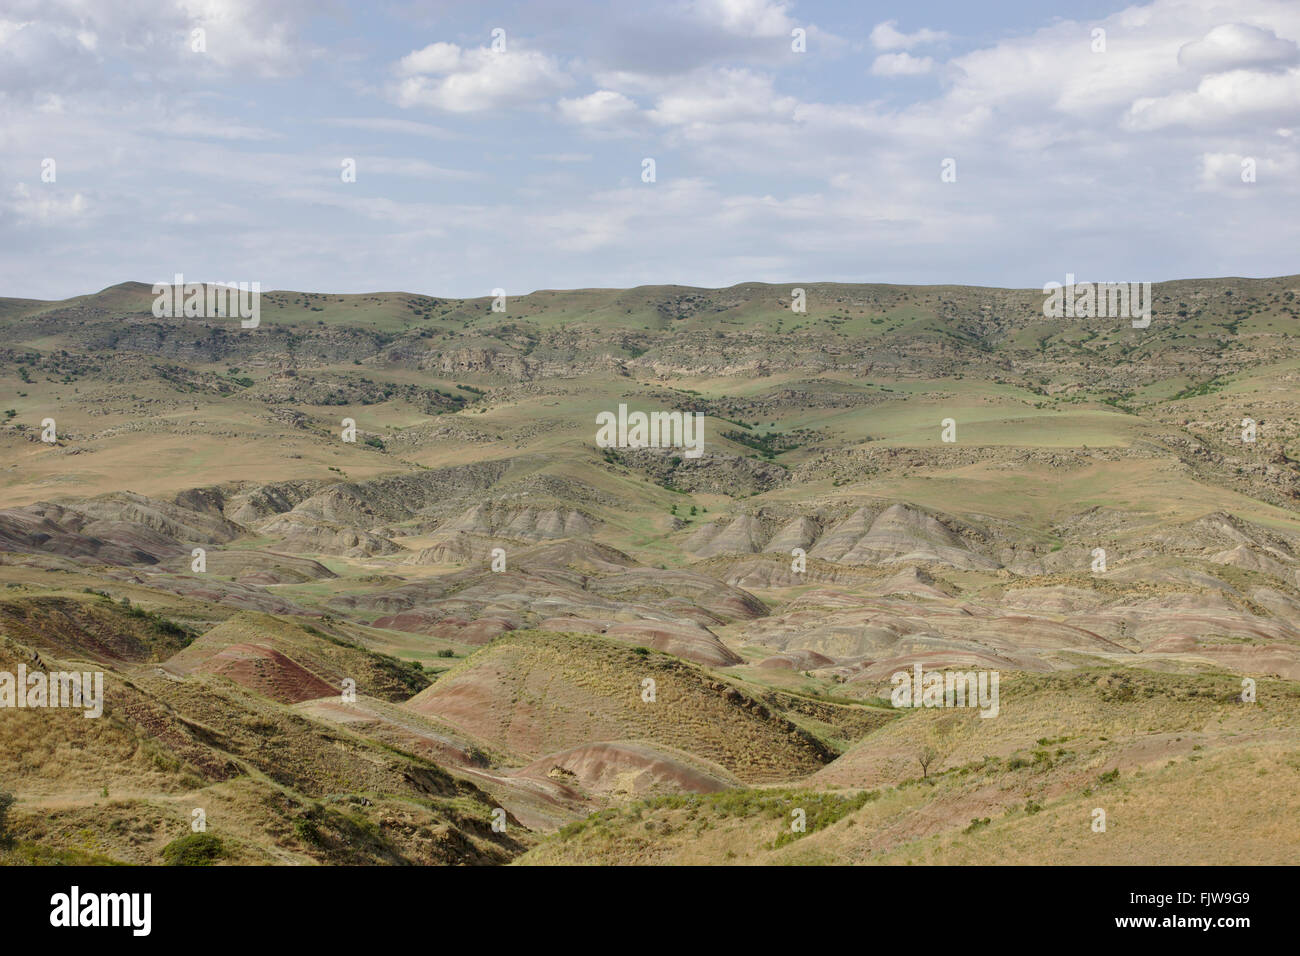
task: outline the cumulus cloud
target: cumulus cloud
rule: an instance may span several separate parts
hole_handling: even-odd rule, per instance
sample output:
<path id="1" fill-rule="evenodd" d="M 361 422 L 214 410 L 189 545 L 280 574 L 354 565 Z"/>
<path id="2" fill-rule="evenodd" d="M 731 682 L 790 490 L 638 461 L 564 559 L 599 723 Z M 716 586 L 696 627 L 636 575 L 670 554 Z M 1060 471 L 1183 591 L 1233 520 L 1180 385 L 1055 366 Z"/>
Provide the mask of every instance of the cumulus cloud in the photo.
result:
<path id="1" fill-rule="evenodd" d="M 915 57 L 905 52 L 878 55 L 873 62 L 871 69 L 871 74 L 879 76 L 907 76 L 927 74 L 933 70 L 934 62 L 931 57 Z"/>
<path id="2" fill-rule="evenodd" d="M 428 73 L 452 73 L 462 64 L 462 51 L 458 45 L 445 42 L 435 42 L 419 50 L 414 51 L 404 57 L 398 62 L 396 70 L 401 76 L 412 76 Z"/>
<path id="3" fill-rule="evenodd" d="M 1203 77 L 1194 91 L 1181 91 L 1160 97 L 1143 97 L 1135 100 L 1124 119 L 1127 129 L 1152 130 L 1177 125 L 1206 129 L 1243 120 L 1257 121 L 1261 119 L 1284 124 L 1294 124 L 1300 114 L 1300 67 L 1280 74 L 1238 70 Z"/>
<path id="4" fill-rule="evenodd" d="M 1242 68 L 1269 68 L 1293 63 L 1300 59 L 1300 49 L 1294 41 L 1281 38 L 1272 30 L 1240 23 L 1218 25 L 1199 39 L 1188 43 L 1179 48 L 1178 59 L 1180 64 L 1202 72 L 1218 72 Z"/>
<path id="5" fill-rule="evenodd" d="M 658 98 L 648 116 L 657 123 L 668 126 L 709 123 L 720 123 L 792 117 L 798 101 L 795 97 L 779 95 L 775 90 L 773 77 L 745 69 L 723 69 L 699 71 L 682 80 Z"/>
<path id="6" fill-rule="evenodd" d="M 141 6 L 160 28 L 144 34 L 162 45 L 175 46 L 179 55 L 193 65 L 193 57 L 204 56 L 222 68 L 240 70 L 270 77 L 287 75 L 301 69 L 318 51 L 303 39 L 302 32 L 310 8 L 295 0 L 176 0 L 170 3 L 159 0 L 146 0 Z M 205 30 L 205 52 L 198 54 L 192 48 L 193 29 Z M 80 9 L 99 6 L 79 4 L 74 0 L 60 0 Z M 176 35 L 168 36 L 166 31 L 176 29 Z M 116 5 L 103 5 L 111 10 Z"/>
<path id="7" fill-rule="evenodd" d="M 1142 0 L 1101 19 L 1062 20 L 1022 6 L 975 39 L 889 21 L 855 38 L 868 62 L 838 62 L 793 4 L 755 0 L 678 0 L 651 8 L 574 0 L 541 13 L 519 7 L 507 54 L 474 47 L 490 22 L 449 3 L 419 28 L 439 31 L 406 43 L 390 19 L 357 17 L 327 58 L 314 56 L 300 29 L 307 0 L 88 3 L 83 0 L 6 0 L 0 33 L 0 164 L 30 186 L 0 189 L 0 294 L 73 293 L 93 285 L 170 274 L 178 257 L 219 275 L 260 275 L 286 288 L 411 288 L 439 294 L 476 294 L 497 285 L 554 287 L 676 281 L 715 283 L 797 275 L 836 279 L 1038 285 L 1065 272 L 1117 275 L 1139 269 L 1154 279 L 1191 274 L 1293 272 L 1300 225 L 1300 4 L 1286 0 Z M 208 24 L 206 60 L 187 51 L 190 8 Z M 237 37 L 275 22 L 266 44 L 240 51 Z M 34 182 L 45 155 L 59 158 L 58 185 Z M 657 183 L 639 182 L 639 160 L 650 154 L 659 160 Z M 878 100 L 866 72 L 904 80 Z M 809 28 L 809 54 L 790 51 L 789 28 Z M 342 156 L 361 161 L 356 184 L 339 181 Z M 494 111 L 524 108 L 504 136 Z M 1239 163 L 1255 158 L 1259 181 L 1242 183 Z M 944 157 L 957 160 L 957 182 L 939 180 Z M 1091 52 L 1094 27 L 1107 30 L 1107 52 Z M 833 27 L 856 30 L 855 16 L 837 10 Z M 904 79 L 942 73 L 944 84 Z M 77 262 L 75 275 L 48 262 Z"/>
<path id="8" fill-rule="evenodd" d="M 949 37 L 949 33 L 922 28 L 910 34 L 897 30 L 897 20 L 889 20 L 876 25 L 870 35 L 870 41 L 877 50 L 909 50 L 918 45 L 927 45 L 946 41 Z"/>
<path id="9" fill-rule="evenodd" d="M 395 67 L 400 79 L 392 91 L 394 102 L 403 107 L 419 106 L 454 113 L 463 113 L 519 106 L 546 98 L 571 85 L 572 80 L 554 58 L 536 51 L 513 49 L 498 53 L 488 48 L 462 49 L 454 43 L 437 42 L 404 56 Z"/>
<path id="10" fill-rule="evenodd" d="M 600 90 L 583 97 L 560 100 L 557 106 L 560 115 L 566 120 L 585 125 L 607 125 L 617 123 L 637 114 L 636 103 L 623 94 L 609 90 Z"/>

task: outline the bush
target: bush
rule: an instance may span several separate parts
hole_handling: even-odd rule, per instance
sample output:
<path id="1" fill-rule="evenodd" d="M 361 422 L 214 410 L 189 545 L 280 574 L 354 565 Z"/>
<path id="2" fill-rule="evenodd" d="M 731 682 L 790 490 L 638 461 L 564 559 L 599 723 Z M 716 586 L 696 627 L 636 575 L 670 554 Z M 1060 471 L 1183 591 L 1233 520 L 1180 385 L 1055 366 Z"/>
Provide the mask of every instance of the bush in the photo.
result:
<path id="1" fill-rule="evenodd" d="M 224 846 L 221 839 L 213 835 L 205 833 L 191 833 L 172 841 L 163 849 L 162 854 L 165 863 L 170 866 L 209 866 L 217 859 L 224 855 Z"/>
<path id="2" fill-rule="evenodd" d="M 10 839 L 7 829 L 7 817 L 9 810 L 15 801 L 14 797 L 11 793 L 4 791 L 0 791 L 0 845 L 6 844 Z"/>
<path id="3" fill-rule="evenodd" d="M 323 843 L 323 837 L 315 823 L 305 817 L 299 817 L 294 820 L 293 827 L 296 837 L 302 842 L 311 846 L 320 847 Z"/>

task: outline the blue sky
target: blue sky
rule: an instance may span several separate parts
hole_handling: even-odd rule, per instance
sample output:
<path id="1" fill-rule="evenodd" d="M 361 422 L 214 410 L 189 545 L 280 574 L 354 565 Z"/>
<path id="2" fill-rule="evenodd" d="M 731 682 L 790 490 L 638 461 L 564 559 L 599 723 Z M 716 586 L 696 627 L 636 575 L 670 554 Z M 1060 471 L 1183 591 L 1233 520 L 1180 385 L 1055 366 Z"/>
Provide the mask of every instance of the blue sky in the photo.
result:
<path id="1" fill-rule="evenodd" d="M 1300 273 L 1300 4 L 1292 0 L 1157 0 L 1129 5 L 1104 0 L 870 3 L 691 0 L 663 3 L 311 3 L 294 0 L 8 0 L 0 9 L 0 295 L 59 298 L 128 280 L 259 281 L 263 287 L 342 292 L 397 290 L 456 296 L 594 286 L 843 281 L 1039 286 L 1051 280 L 1146 281 L 1217 275 L 1259 276 Z M 806 52 L 791 50 L 794 29 L 806 31 Z M 644 159 L 655 160 L 655 182 L 642 182 Z M 340 177 L 347 158 L 356 161 L 356 182 Z M 941 178 L 944 160 L 955 160 L 956 181 Z M 504 31 L 505 51 L 491 50 L 496 28 Z"/>

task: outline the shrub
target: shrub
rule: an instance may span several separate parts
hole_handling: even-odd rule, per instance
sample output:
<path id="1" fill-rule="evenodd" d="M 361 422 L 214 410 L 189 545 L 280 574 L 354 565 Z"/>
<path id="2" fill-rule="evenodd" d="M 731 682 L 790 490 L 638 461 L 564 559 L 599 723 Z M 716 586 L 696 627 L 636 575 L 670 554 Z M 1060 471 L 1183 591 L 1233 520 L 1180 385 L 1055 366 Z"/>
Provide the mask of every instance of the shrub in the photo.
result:
<path id="1" fill-rule="evenodd" d="M 0 845 L 6 844 L 10 838 L 7 829 L 7 817 L 9 810 L 15 801 L 13 794 L 5 791 L 0 791 Z"/>
<path id="2" fill-rule="evenodd" d="M 304 817 L 295 818 L 293 825 L 294 833 L 300 841 L 309 845 L 320 847 L 323 843 L 323 838 L 315 823 Z"/>
<path id="3" fill-rule="evenodd" d="M 222 839 L 207 833 L 191 833 L 172 841 L 163 849 L 162 854 L 165 863 L 170 866 L 205 866 L 210 865 L 225 853 Z"/>

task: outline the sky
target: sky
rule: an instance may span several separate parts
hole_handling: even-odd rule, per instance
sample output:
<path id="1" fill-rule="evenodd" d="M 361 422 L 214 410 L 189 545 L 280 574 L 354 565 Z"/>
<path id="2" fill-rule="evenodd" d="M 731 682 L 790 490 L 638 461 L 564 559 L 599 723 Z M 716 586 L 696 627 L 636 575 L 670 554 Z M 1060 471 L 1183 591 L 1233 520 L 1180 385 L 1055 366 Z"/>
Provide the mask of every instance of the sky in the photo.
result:
<path id="1" fill-rule="evenodd" d="M 262 288 L 332 292 L 407 291 L 455 298 L 562 288 L 832 281 L 1039 287 L 1052 280 L 1131 281 L 1300 274 L 1300 0 L 1074 0 L 823 2 L 772 0 L 480 3 L 301 0 L 0 0 L 0 296 L 65 298 L 128 280 L 259 282 Z"/>

